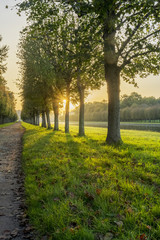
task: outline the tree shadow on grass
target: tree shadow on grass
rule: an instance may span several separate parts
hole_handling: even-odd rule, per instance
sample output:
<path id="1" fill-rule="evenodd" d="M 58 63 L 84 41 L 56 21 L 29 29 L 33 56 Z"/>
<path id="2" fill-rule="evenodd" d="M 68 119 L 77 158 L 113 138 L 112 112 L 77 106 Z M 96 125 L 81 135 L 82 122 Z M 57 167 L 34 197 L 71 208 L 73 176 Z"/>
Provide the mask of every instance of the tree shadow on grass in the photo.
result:
<path id="1" fill-rule="evenodd" d="M 86 142 L 88 142 L 88 147 L 92 147 L 92 149 L 95 149 L 97 153 L 99 151 L 103 155 L 103 153 L 107 153 L 106 162 L 108 157 L 109 163 L 117 165 L 117 174 L 119 170 L 119 172 L 123 172 L 123 177 L 125 178 L 129 176 L 130 180 L 131 180 L 135 181 L 136 177 L 136 175 L 138 180 L 141 184 L 141 179 L 144 184 L 152 185 L 153 183 L 156 187 L 157 186 L 155 181 L 149 176 L 147 176 L 147 173 L 152 173 L 153 175 L 152 169 L 150 170 L 146 169 L 146 176 L 143 171 L 145 166 L 145 164 L 150 163 L 150 164 L 154 161 L 155 157 L 154 158 L 154 153 L 151 151 L 146 154 L 146 150 L 145 147 L 138 145 L 131 143 L 133 144 L 124 143 L 120 146 L 119 147 L 111 146 L 106 144 L 102 144 L 102 142 L 88 137 L 86 137 Z M 102 161 L 101 166 L 101 167 L 105 167 L 104 161 Z M 98 153 L 97 156 L 98 158 Z"/>
<path id="2" fill-rule="evenodd" d="M 80 175 L 83 179 L 82 175 L 84 175 L 88 173 L 89 169 L 88 170 L 88 165 L 86 163 L 86 159 L 88 159 L 88 157 L 87 153 L 84 148 L 84 152 L 81 148 L 81 144 L 84 147 L 83 143 L 74 141 L 74 136 L 73 138 L 70 134 L 66 134 L 66 142 L 68 150 L 68 154 L 70 161 L 71 161 L 70 166 L 73 166 L 73 170 L 72 174 L 77 177 Z M 81 173 L 83 170 L 83 174 Z M 88 147 L 87 145 L 86 148 Z M 77 176 L 76 175 L 77 173 Z"/>
<path id="3" fill-rule="evenodd" d="M 82 158 L 81 157 L 79 149 L 79 146 L 80 144 L 74 141 L 74 139 L 70 134 L 66 134 L 66 142 L 68 150 L 69 155 L 72 160 L 74 160 L 78 158 Z"/>
<path id="4" fill-rule="evenodd" d="M 107 143 L 90 138 L 86 136 L 86 142 L 88 142 L 88 147 L 92 147 L 93 150 L 94 148 L 97 152 L 108 153 L 108 157 L 110 158 L 114 157 L 123 159 L 124 158 L 131 158 L 130 160 L 136 156 L 137 160 L 138 159 L 152 158 L 153 153 L 152 152 L 146 156 L 146 151 L 145 147 L 134 144 L 123 143 L 123 144 L 119 146 L 109 145 Z"/>
<path id="5" fill-rule="evenodd" d="M 29 144 L 27 148 L 27 146 L 25 147 L 27 151 L 27 149 L 32 149 L 32 151 L 36 149 L 36 150 L 40 149 L 39 150 L 41 153 L 47 145 L 50 144 L 51 137 L 53 137 L 54 136 L 56 132 L 53 132 L 53 131 L 49 133 L 47 130 L 45 133 L 45 136 L 42 137 L 41 135 L 38 136 L 38 140 L 37 137 L 34 142 L 33 140 L 33 144 Z M 33 138 L 35 134 L 36 137 L 36 133 L 37 135 L 39 131 L 35 130 L 29 130 L 27 133 L 27 138 L 31 138 L 29 137 Z"/>
<path id="6" fill-rule="evenodd" d="M 91 137 L 87 137 L 86 135 L 86 140 L 88 143 L 90 145 L 96 149 L 99 150 L 104 148 L 104 146 L 107 152 L 107 146 L 110 152 L 111 149 L 116 150 L 126 150 L 124 149 L 131 150 L 145 150 L 144 148 L 132 143 L 130 144 L 123 142 L 122 144 L 118 145 L 111 145 L 107 144 L 107 142 L 105 141 L 93 139 Z"/>
<path id="7" fill-rule="evenodd" d="M 28 130 L 26 131 L 25 127 L 24 130 L 25 128 L 25 134 L 28 134 L 26 135 L 31 136 L 38 133 L 39 131 L 35 129 L 33 130 L 34 129 Z"/>

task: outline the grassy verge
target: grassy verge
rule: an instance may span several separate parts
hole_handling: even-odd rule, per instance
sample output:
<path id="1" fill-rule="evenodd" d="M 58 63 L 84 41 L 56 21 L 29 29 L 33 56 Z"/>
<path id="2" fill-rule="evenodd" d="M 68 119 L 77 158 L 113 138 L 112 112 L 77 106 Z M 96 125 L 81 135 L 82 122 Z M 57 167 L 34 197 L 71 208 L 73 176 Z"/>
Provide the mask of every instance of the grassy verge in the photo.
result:
<path id="1" fill-rule="evenodd" d="M 0 124 L 0 128 L 2 128 L 8 126 L 9 126 L 15 123 L 16 122 L 12 122 L 10 123 Z"/>
<path id="2" fill-rule="evenodd" d="M 55 132 L 23 123 L 26 130 L 24 137 L 23 161 L 23 165 L 25 173 L 25 184 L 28 208 L 28 212 L 31 222 L 39 233 L 39 236 L 46 236 L 46 239 L 68 240 L 72 239 L 77 240 L 90 240 L 94 239 L 105 240 L 133 240 L 137 239 L 144 240 L 156 240 L 160 239 L 160 180 L 159 176 L 160 158 L 160 133 L 145 132 L 126 130 L 122 130 L 122 136 L 124 143 L 121 147 L 114 147 L 105 145 L 106 130 L 102 128 L 96 128 L 86 127 L 86 137 L 77 137 L 77 126 L 71 126 L 71 134 L 65 134 L 63 130 Z"/>

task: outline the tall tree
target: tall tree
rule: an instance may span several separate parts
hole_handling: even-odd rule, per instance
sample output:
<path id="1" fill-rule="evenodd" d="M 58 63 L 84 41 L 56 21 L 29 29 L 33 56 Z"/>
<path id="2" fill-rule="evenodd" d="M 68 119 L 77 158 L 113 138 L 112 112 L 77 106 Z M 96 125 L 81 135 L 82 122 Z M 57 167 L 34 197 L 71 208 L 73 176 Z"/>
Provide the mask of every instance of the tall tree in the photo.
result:
<path id="1" fill-rule="evenodd" d="M 15 107 L 15 101 L 13 93 L 9 91 L 9 90 L 6 86 L 6 82 L 4 78 L 3 79 L 3 74 L 6 70 L 6 64 L 5 62 L 7 58 L 8 51 L 8 47 L 5 45 L 0 47 L 0 123 L 3 123 L 13 121 L 17 119 L 17 117 Z M 0 42 L 2 41 L 2 37 L 0 35 Z"/>
<path id="2" fill-rule="evenodd" d="M 110 0 L 94 0 L 90 1 L 80 0 L 76 1 L 70 0 L 63 0 L 62 2 L 67 6 L 71 6 L 74 11 L 78 14 L 79 18 L 83 18 L 86 15 L 90 17 L 92 13 L 95 13 L 97 17 L 95 19 L 91 18 L 95 25 L 101 27 L 100 37 L 102 37 L 104 48 L 104 58 L 105 76 L 108 88 L 108 133 L 106 141 L 110 144 L 121 142 L 120 127 L 120 74 L 126 82 L 135 83 L 135 77 L 138 75 L 144 77 L 151 73 L 155 74 L 159 74 L 160 56 L 160 41 L 157 40 L 160 32 L 159 25 L 160 18 L 159 14 L 160 10 L 160 5 L 159 1 L 143 0 L 132 0 L 128 1 Z"/>
<path id="3" fill-rule="evenodd" d="M 154 74 L 159 74 L 160 56 L 160 41 L 157 40 L 160 32 L 159 25 L 160 18 L 159 14 L 160 10 L 160 3 L 156 0 L 127 0 L 129 1 L 121 0 L 93 0 L 89 1 L 85 0 L 76 0 L 78 1 L 68 0 L 56 1 L 48 0 L 47 2 L 51 7 L 47 10 L 46 14 L 54 15 L 54 12 L 57 7 L 61 5 L 69 12 L 74 11 L 77 16 L 82 19 L 86 18 L 91 23 L 89 26 L 93 25 L 99 27 L 99 40 L 100 44 L 103 43 L 105 76 L 108 88 L 108 126 L 107 143 L 112 144 L 121 142 L 120 127 L 120 76 L 122 76 L 125 81 L 136 84 L 134 79 L 138 75 L 144 77 L 151 73 Z M 41 14 L 42 8 L 45 13 L 46 7 L 46 1 L 40 1 L 34 0 L 30 1 L 26 0 L 20 5 L 24 10 L 31 9 L 31 16 L 36 15 L 35 13 Z M 91 30 L 90 35 L 94 34 Z"/>
<path id="4" fill-rule="evenodd" d="M 72 51 L 73 55 L 72 57 L 75 63 L 74 65 L 75 71 L 75 80 L 79 96 L 80 107 L 79 110 L 79 136 L 85 136 L 84 121 L 84 105 L 85 97 L 89 89 L 98 89 L 102 85 L 103 81 L 103 73 L 101 61 L 102 53 L 102 48 L 97 44 L 98 42 L 96 35 L 99 29 L 95 29 L 95 25 L 89 26 L 90 22 L 88 19 L 80 19 L 74 14 L 71 22 L 73 30 L 72 35 L 72 43 L 74 47 Z M 90 36 L 90 32 L 94 32 L 93 36 Z"/>
<path id="5" fill-rule="evenodd" d="M 52 61 L 56 74 L 61 75 L 61 79 L 63 79 L 65 83 L 66 103 L 65 126 L 65 132 L 69 132 L 69 112 L 70 90 L 72 85 L 72 81 L 75 80 L 79 94 L 80 103 L 79 126 L 79 135 L 84 135 L 84 99 L 87 89 L 91 88 L 91 89 L 99 87 L 101 83 L 103 78 L 100 76 L 102 72 L 100 68 L 101 65 L 99 59 L 100 53 L 101 47 L 97 44 L 99 40 L 96 36 L 99 29 L 90 22 L 88 18 L 82 19 L 78 18 L 77 15 L 73 11 L 67 12 L 65 8 L 60 4 L 56 5 L 55 3 L 50 1 L 46 2 L 42 2 L 32 1 L 28 6 L 26 1 L 20 5 L 22 8 L 30 10 L 29 15 L 29 20 L 35 21 L 33 31 L 37 31 L 40 27 L 42 30 L 40 34 L 46 38 L 45 45 L 49 42 L 47 51 Z M 91 31 L 93 34 L 93 36 L 89 36 Z"/>
<path id="6" fill-rule="evenodd" d="M 0 47 L 0 77 L 6 70 L 6 66 L 5 62 L 7 57 L 8 52 L 8 48 L 9 49 L 7 45 L 3 45 L 5 46 Z M 0 43 L 2 40 L 2 38 L 0 34 Z"/>
<path id="7" fill-rule="evenodd" d="M 43 53 L 43 49 L 40 46 L 40 41 L 36 41 L 36 45 L 35 43 L 34 36 L 31 37 L 29 34 L 25 33 L 26 34 L 22 37 L 21 42 L 19 46 L 19 50 L 18 55 L 20 60 L 21 72 L 22 76 L 20 80 L 20 87 L 22 91 L 22 96 L 24 100 L 28 99 L 27 103 L 27 107 L 29 102 L 30 102 L 31 106 L 29 108 L 32 113 L 33 123 L 36 123 L 35 119 L 39 114 L 40 113 L 45 114 L 45 112 L 49 110 L 49 92 L 51 85 L 50 81 L 49 81 L 51 77 L 51 69 L 50 71 L 50 76 L 48 73 L 48 67 L 50 70 L 50 68 L 49 64 L 47 60 L 47 56 Z M 43 117 L 42 126 L 46 127 L 45 119 L 47 118 Z M 50 127 L 50 121 L 48 121 L 49 123 L 49 129 Z M 49 120 L 49 115 L 47 119 Z"/>

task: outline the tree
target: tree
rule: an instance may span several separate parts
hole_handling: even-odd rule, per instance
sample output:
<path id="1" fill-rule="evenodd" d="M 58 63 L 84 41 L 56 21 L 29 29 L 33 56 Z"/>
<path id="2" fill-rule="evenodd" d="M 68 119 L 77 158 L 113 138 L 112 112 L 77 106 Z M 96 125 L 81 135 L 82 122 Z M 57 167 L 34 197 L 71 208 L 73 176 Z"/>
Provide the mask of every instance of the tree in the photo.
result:
<path id="1" fill-rule="evenodd" d="M 158 36 L 160 32 L 159 25 L 160 17 L 159 15 L 160 5 L 159 1 L 145 0 L 121 0 L 93 0 L 89 1 L 85 0 L 79 0 L 75 1 L 71 0 L 54 1 L 48 0 L 47 3 L 51 6 L 49 10 L 47 7 L 46 15 L 50 14 L 54 15 L 55 8 L 57 8 L 62 4 L 67 12 L 74 11 L 77 16 L 81 19 L 86 19 L 90 21 L 89 26 L 94 25 L 99 29 L 99 44 L 103 43 L 104 55 L 104 59 L 105 77 L 108 89 L 108 132 L 106 141 L 110 144 L 116 144 L 121 142 L 120 127 L 120 76 L 122 76 L 125 81 L 135 84 L 135 77 L 138 75 L 144 77 L 151 73 L 155 74 L 155 75 L 159 73 L 160 58 L 160 43 L 158 40 Z M 45 13 L 46 7 L 46 1 L 42 1 L 34 0 L 30 1 L 26 0 L 20 5 L 24 10 L 31 9 L 31 16 L 36 15 L 35 11 L 41 14 L 42 8 Z M 94 32 L 90 32 L 90 36 L 94 35 Z"/>
<path id="2" fill-rule="evenodd" d="M 7 57 L 8 51 L 9 50 L 8 46 L 5 45 L 5 46 L 0 47 L 0 77 L 6 70 L 6 64 L 4 63 Z M 2 38 L 0 34 L 0 43 L 2 40 Z"/>
<path id="3" fill-rule="evenodd" d="M 2 76 L 0 76 L 0 123 L 3 124 L 3 123 L 15 121 L 17 118 L 17 116 L 15 108 L 15 103 L 14 94 L 11 92 L 9 90 L 6 86 L 6 82 Z"/>
<path id="4" fill-rule="evenodd" d="M 73 37 L 72 41 L 75 49 L 73 53 L 73 57 L 75 61 L 75 70 L 76 84 L 79 95 L 79 100 L 80 104 L 79 111 L 79 136 L 84 136 L 85 134 L 84 123 L 84 107 L 85 95 L 87 94 L 87 90 L 90 89 L 97 89 L 102 85 L 103 79 L 102 75 L 103 75 L 102 65 L 100 60 L 102 55 L 102 48 L 97 44 L 98 40 L 96 36 L 98 30 L 97 28 L 96 30 L 94 25 L 89 27 L 90 22 L 86 19 L 79 19 L 76 15 L 74 20 L 72 20 L 74 25 Z M 90 35 L 90 30 L 94 33 L 92 37 Z"/>
<path id="5" fill-rule="evenodd" d="M 131 105 L 135 104 L 141 104 L 142 102 L 142 96 L 139 94 L 135 92 L 132 92 L 130 96 L 126 95 L 126 94 L 121 97 L 121 108 L 133 106 Z"/>
<path id="6" fill-rule="evenodd" d="M 98 58 L 101 57 L 102 48 L 96 42 L 100 40 L 96 37 L 99 30 L 86 19 L 82 19 L 78 18 L 76 14 L 72 11 L 68 13 L 60 4 L 56 5 L 53 1 L 43 2 L 32 1 L 27 4 L 29 2 L 25 1 L 20 5 L 21 8 L 26 10 L 29 9 L 29 20 L 36 21 L 32 30 L 37 32 L 41 27 L 41 32 L 38 33 L 47 39 L 46 43 L 48 44 L 47 52 L 52 60 L 53 66 L 55 70 L 56 74 L 60 75 L 61 79 L 65 81 L 66 104 L 65 125 L 65 132 L 69 132 L 69 108 L 70 90 L 72 81 L 74 80 L 73 85 L 77 87 L 74 89 L 78 89 L 80 103 L 79 126 L 79 135 L 83 136 L 85 134 L 84 129 L 84 99 L 86 94 L 86 90 L 100 87 L 103 78 L 102 77 L 101 63 Z M 91 38 L 90 34 L 91 30 L 93 33 Z M 88 26 L 89 23 L 90 29 Z M 57 79 L 60 79 L 58 76 Z"/>
<path id="7" fill-rule="evenodd" d="M 3 74 L 6 70 L 6 66 L 5 62 L 7 57 L 8 52 L 8 48 L 5 44 L 5 46 L 0 47 L 0 123 L 10 122 L 11 121 L 15 121 L 17 118 L 15 107 L 15 101 L 13 93 L 9 91 L 9 90 L 6 86 L 6 82 L 4 78 L 3 79 Z M 0 35 L 0 42 L 2 41 L 2 37 Z"/>
<path id="8" fill-rule="evenodd" d="M 22 95 L 24 102 L 25 109 L 28 108 L 32 117 L 32 123 L 35 124 L 35 119 L 39 117 L 39 113 L 42 113 L 42 126 L 46 128 L 46 123 L 45 112 L 47 115 L 48 128 L 50 128 L 49 110 L 51 105 L 50 100 L 51 96 L 50 95 L 52 85 L 51 84 L 52 73 L 47 57 L 44 53 L 40 41 L 36 41 L 36 45 L 35 43 L 34 36 L 30 37 L 29 33 L 25 32 L 24 36 L 22 37 L 21 42 L 19 46 L 19 51 L 18 55 L 20 60 L 21 71 L 22 77 L 20 81 L 20 88 L 22 91 Z M 38 118 L 36 122 L 39 122 Z M 49 70 L 50 73 L 48 73 L 48 68 Z M 32 106 L 29 106 L 29 102 L 30 104 Z"/>
<path id="9" fill-rule="evenodd" d="M 135 83 L 135 77 L 138 75 L 144 77 L 151 73 L 155 74 L 159 74 L 160 56 L 160 43 L 158 40 L 158 34 L 160 33 L 159 24 L 160 18 L 159 14 L 160 10 L 160 5 L 159 1 L 143 0 L 132 0 L 128 1 L 110 0 L 94 0 L 90 1 L 80 0 L 76 1 L 70 0 L 62 0 L 65 6 L 71 6 L 78 16 L 82 19 L 86 15 L 90 17 L 93 12 L 97 16 L 94 20 L 91 16 L 92 23 L 98 26 L 101 26 L 101 30 L 100 35 L 102 39 L 104 47 L 104 58 L 105 76 L 108 88 L 108 128 L 107 143 L 112 144 L 121 142 L 120 127 L 120 74 L 126 82 Z"/>

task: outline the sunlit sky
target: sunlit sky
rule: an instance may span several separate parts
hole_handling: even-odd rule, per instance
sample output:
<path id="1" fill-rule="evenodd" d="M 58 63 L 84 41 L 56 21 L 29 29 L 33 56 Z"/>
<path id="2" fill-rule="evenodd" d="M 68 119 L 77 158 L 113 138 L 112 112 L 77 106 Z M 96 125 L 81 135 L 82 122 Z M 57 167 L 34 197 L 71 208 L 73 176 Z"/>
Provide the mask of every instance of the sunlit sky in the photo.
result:
<path id="1" fill-rule="evenodd" d="M 16 108 L 21 110 L 21 104 L 20 99 L 18 96 L 19 90 L 16 85 L 16 80 L 19 76 L 18 71 L 17 59 L 16 54 L 18 48 L 18 44 L 20 35 L 20 32 L 26 24 L 26 18 L 24 14 L 20 17 L 16 14 L 16 9 L 10 10 L 19 0 L 0 0 L 0 35 L 2 36 L 3 40 L 1 45 L 9 45 L 9 52 L 7 62 L 7 71 L 4 75 L 5 79 L 7 80 L 7 84 L 11 91 L 15 92 L 15 97 L 17 100 L 17 104 Z M 121 82 L 121 95 L 125 94 L 129 94 L 134 91 L 135 91 L 144 96 L 153 96 L 157 98 L 160 97 L 160 76 L 149 76 L 145 79 L 137 79 L 137 81 L 139 88 L 137 88 L 122 81 Z M 105 84 L 100 90 L 95 90 L 87 97 L 86 102 L 91 102 L 96 101 L 107 100 L 107 88 Z M 9 7 L 7 10 L 5 7 L 7 4 Z"/>

